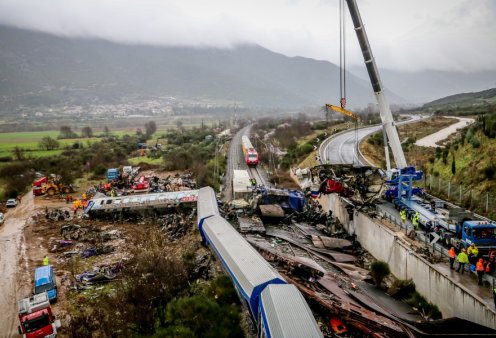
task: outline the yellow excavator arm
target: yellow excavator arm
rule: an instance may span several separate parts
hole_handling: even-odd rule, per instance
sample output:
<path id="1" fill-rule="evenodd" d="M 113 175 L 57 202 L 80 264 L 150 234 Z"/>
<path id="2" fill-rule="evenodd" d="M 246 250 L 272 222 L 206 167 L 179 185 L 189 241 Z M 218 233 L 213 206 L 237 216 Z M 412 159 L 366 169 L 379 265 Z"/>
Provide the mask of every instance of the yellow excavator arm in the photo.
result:
<path id="1" fill-rule="evenodd" d="M 355 121 L 357 121 L 361 118 L 360 117 L 352 112 L 338 106 L 336 106 L 329 104 L 325 104 L 325 110 L 328 111 L 330 110 L 341 113 L 350 117 Z"/>

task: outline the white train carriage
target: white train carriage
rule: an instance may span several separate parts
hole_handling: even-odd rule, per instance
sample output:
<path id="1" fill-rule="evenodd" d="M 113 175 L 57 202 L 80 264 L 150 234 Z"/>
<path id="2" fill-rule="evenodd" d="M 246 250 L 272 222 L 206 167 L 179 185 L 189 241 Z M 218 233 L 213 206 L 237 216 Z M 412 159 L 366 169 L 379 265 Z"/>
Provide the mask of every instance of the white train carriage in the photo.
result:
<path id="1" fill-rule="evenodd" d="M 216 215 L 219 216 L 220 214 L 218 207 L 217 200 L 214 190 L 209 186 L 199 189 L 198 193 L 197 214 L 197 226 L 202 234 L 202 229 L 203 223 L 206 218 L 211 217 Z"/>
<path id="2" fill-rule="evenodd" d="M 259 306 L 258 305 L 260 294 L 268 284 L 285 284 L 286 282 L 281 275 L 272 268 L 269 264 L 225 219 L 219 216 L 213 216 L 205 219 L 201 228 L 202 236 L 206 242 L 213 250 L 234 282 L 235 287 L 242 301 L 246 302 L 253 318 L 256 321 L 258 317 Z"/>
<path id="3" fill-rule="evenodd" d="M 304 298 L 295 286 L 290 284 L 273 284 L 267 286 L 261 294 L 259 305 L 258 330 L 260 338 L 298 338 L 302 337 L 309 338 L 323 338 L 323 334 L 320 330 L 308 305 Z"/>

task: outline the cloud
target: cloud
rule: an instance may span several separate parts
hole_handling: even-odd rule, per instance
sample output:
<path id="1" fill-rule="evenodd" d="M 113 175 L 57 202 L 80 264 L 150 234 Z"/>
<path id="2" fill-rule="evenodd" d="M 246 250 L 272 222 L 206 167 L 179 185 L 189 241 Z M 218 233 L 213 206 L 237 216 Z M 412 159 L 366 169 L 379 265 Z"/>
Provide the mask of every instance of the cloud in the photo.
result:
<path id="1" fill-rule="evenodd" d="M 104 39 L 120 43 L 231 48 L 238 44 L 254 43 L 289 56 L 301 56 L 329 60 L 335 63 L 339 62 L 339 51 L 338 0 L 212 0 L 208 1 L 194 0 L 42 0 L 0 0 L 0 23 L 65 36 Z M 374 54 L 380 67 L 408 70 L 428 69 L 451 70 L 477 70 L 496 69 L 496 6 L 492 0 L 423 0 L 411 1 L 385 0 L 357 0 L 369 36 Z M 347 30 L 347 64 L 363 64 L 362 57 L 349 19 Z"/>

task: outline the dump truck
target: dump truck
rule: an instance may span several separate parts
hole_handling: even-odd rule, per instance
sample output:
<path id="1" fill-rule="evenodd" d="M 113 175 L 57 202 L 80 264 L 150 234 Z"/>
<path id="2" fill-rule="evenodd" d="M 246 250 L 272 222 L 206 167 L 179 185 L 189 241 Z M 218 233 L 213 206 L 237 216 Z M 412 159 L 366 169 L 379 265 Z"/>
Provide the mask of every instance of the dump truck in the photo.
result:
<path id="1" fill-rule="evenodd" d="M 52 312 L 47 292 L 45 292 L 21 299 L 18 303 L 18 308 L 19 306 L 18 315 L 20 324 L 18 327 L 18 332 L 25 338 L 53 338 L 57 336 L 57 329 L 61 327 L 60 320 L 57 320 Z"/>

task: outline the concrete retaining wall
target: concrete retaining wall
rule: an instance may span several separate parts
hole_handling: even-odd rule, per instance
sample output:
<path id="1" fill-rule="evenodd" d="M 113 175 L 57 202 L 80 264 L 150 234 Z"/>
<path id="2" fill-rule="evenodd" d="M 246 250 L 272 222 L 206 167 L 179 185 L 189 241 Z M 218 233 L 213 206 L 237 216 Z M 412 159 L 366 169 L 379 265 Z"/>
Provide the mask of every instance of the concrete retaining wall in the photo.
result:
<path id="1" fill-rule="evenodd" d="M 377 259 L 387 262 L 394 276 L 400 279 L 412 279 L 416 286 L 417 291 L 429 301 L 437 305 L 442 313 L 444 318 L 457 317 L 472 321 L 482 325 L 496 329 L 496 312 L 488 307 L 478 296 L 470 294 L 468 290 L 440 272 L 427 261 L 409 249 L 409 245 L 397 237 L 394 232 L 370 218 L 365 214 L 358 212 L 354 213 L 353 221 L 349 222 L 349 216 L 345 208 L 345 202 L 340 198 L 334 195 L 321 197 L 321 202 L 324 208 L 332 210 L 334 215 L 340 220 L 349 233 L 355 233 L 361 245 L 365 249 Z"/>

